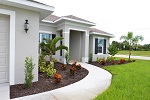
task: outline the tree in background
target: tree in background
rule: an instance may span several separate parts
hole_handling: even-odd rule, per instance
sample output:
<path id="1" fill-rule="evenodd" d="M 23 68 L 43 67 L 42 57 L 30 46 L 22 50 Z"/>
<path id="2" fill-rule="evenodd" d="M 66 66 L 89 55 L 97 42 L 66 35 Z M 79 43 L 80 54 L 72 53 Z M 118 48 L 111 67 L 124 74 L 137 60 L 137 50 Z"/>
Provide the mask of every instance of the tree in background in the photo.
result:
<path id="1" fill-rule="evenodd" d="M 133 36 L 133 32 L 128 32 L 127 36 L 121 36 L 120 39 L 121 41 L 122 39 L 128 42 L 129 44 L 129 62 L 130 60 L 130 59 L 132 47 L 133 46 L 139 42 L 139 40 L 143 41 L 145 39 L 141 36 L 137 35 L 135 37 Z"/>

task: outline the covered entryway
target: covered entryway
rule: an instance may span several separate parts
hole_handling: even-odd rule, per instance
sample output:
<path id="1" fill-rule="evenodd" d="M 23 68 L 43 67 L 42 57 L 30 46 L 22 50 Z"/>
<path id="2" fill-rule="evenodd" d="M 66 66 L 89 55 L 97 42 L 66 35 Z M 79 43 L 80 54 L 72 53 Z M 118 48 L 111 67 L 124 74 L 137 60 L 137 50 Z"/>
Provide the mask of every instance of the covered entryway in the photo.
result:
<path id="1" fill-rule="evenodd" d="M 9 22 L 9 16 L 4 15 L 0 14 L 0 84 L 3 83 L 8 83 L 9 81 L 9 28 L 10 30 L 9 25 L 10 25 Z"/>
<path id="2" fill-rule="evenodd" d="M 84 42 L 83 37 L 83 33 L 85 32 L 80 31 L 70 30 L 70 46 L 69 44 L 70 50 L 70 59 L 74 61 L 80 61 L 81 62 L 82 61 L 83 53 L 83 46 L 84 48 L 83 44 L 83 40 Z"/>

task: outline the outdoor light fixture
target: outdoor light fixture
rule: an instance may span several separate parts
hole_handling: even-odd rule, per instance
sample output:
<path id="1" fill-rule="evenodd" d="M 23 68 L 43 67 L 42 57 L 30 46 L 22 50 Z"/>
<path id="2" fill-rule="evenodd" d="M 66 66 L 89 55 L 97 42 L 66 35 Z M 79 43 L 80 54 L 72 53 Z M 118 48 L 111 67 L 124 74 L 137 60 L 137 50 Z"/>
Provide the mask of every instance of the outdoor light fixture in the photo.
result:
<path id="1" fill-rule="evenodd" d="M 27 32 L 29 29 L 29 25 L 28 20 L 25 20 L 24 29 L 26 33 L 27 33 Z"/>

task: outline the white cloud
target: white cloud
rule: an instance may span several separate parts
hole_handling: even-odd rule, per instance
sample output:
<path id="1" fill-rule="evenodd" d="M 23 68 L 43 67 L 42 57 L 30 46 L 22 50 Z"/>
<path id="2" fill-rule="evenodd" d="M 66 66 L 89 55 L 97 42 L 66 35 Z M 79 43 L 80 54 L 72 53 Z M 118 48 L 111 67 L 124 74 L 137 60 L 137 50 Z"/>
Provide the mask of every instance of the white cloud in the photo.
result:
<path id="1" fill-rule="evenodd" d="M 97 23 L 96 28 L 111 33 L 115 35 L 115 38 L 110 40 L 115 40 L 120 41 L 119 39 L 121 35 L 126 35 L 128 31 L 134 31 L 132 32 L 136 35 L 141 35 L 144 37 L 144 41 L 140 44 L 146 44 L 150 43 L 150 39 L 149 41 L 150 35 L 150 16 L 149 12 L 150 6 L 149 0 L 36 0 L 55 7 L 55 11 L 53 14 L 58 16 L 73 15 L 86 19 L 93 22 Z"/>

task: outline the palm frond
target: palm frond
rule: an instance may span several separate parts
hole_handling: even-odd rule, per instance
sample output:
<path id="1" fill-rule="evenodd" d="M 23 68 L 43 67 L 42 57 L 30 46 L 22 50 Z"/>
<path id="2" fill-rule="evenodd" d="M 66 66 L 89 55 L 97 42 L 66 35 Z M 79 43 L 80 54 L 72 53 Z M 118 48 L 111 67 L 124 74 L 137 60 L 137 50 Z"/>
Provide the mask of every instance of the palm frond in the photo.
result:
<path id="1" fill-rule="evenodd" d="M 50 46 L 51 48 L 55 48 L 56 43 L 64 38 L 62 37 L 55 37 L 51 42 Z"/>
<path id="2" fill-rule="evenodd" d="M 55 51 L 57 51 L 63 49 L 68 50 L 68 47 L 66 46 L 61 45 L 57 47 L 56 46 Z"/>

